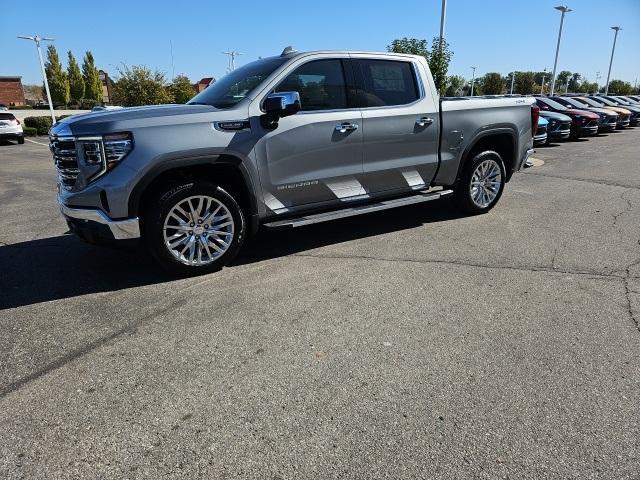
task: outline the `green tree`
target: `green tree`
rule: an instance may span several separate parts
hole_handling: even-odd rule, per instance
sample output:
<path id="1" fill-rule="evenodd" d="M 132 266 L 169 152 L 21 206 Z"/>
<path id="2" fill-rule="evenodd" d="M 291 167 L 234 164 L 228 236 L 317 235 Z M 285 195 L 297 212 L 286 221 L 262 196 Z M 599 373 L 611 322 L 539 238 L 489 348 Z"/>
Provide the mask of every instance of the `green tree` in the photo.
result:
<path id="1" fill-rule="evenodd" d="M 147 66 L 138 65 L 130 68 L 125 66 L 123 70 L 119 70 L 119 77 L 113 86 L 113 99 L 115 103 L 124 106 L 135 106 L 161 104 L 172 103 L 173 99 L 171 92 L 167 85 L 165 74 L 159 71 L 152 71 Z"/>
<path id="2" fill-rule="evenodd" d="M 174 78 L 170 88 L 175 103 L 183 104 L 187 102 L 195 95 L 195 91 L 193 86 L 189 78 L 183 75 L 180 75 Z"/>
<path id="3" fill-rule="evenodd" d="M 582 79 L 581 74 L 577 73 L 573 73 L 571 77 L 568 82 L 568 91 L 572 92 L 576 92 L 580 90 L 580 86 L 581 80 Z"/>
<path id="4" fill-rule="evenodd" d="M 464 89 L 467 82 L 465 78 L 461 76 L 453 75 L 448 77 L 447 88 L 445 92 L 445 95 L 450 97 L 459 96 L 463 95 Z"/>
<path id="5" fill-rule="evenodd" d="M 56 105 L 64 105 L 68 104 L 70 97 L 70 92 L 68 78 L 62 67 L 56 48 L 50 44 L 47 49 L 47 60 L 45 67 L 53 104 Z"/>
<path id="6" fill-rule="evenodd" d="M 85 87 L 85 98 L 99 102 L 102 102 L 103 96 L 102 82 L 99 77 L 99 73 L 95 65 L 94 58 L 91 52 L 87 51 L 84 56 L 82 68 L 83 76 Z"/>
<path id="7" fill-rule="evenodd" d="M 590 82 L 585 80 L 581 83 L 579 88 L 577 92 L 580 93 L 590 94 L 594 94 L 597 93 L 598 89 L 598 84 L 594 82 Z"/>
<path id="8" fill-rule="evenodd" d="M 440 95 L 444 94 L 447 84 L 447 78 L 448 68 L 453 54 L 448 43 L 443 38 L 441 42 L 440 37 L 434 37 L 432 43 L 432 48 L 428 60 L 429 66 L 437 89 Z"/>
<path id="9" fill-rule="evenodd" d="M 68 51 L 68 60 L 67 73 L 70 89 L 70 99 L 77 103 L 84 98 L 85 88 L 84 80 L 78 64 L 71 51 Z"/>
<path id="10" fill-rule="evenodd" d="M 572 77 L 572 72 L 568 71 L 564 70 L 566 71 L 562 71 L 557 75 L 556 84 L 556 89 L 560 91 L 564 91 L 566 85 L 568 85 L 570 80 Z"/>
<path id="11" fill-rule="evenodd" d="M 484 75 L 481 80 L 482 90 L 483 94 L 488 95 L 502 94 L 506 92 L 506 88 L 505 79 L 500 73 L 495 72 L 491 72 Z"/>
<path id="12" fill-rule="evenodd" d="M 536 84 L 535 78 L 537 73 L 529 71 L 530 72 L 518 72 L 515 78 L 514 90 L 518 93 L 524 95 L 536 93 L 534 89 Z"/>
<path id="13" fill-rule="evenodd" d="M 440 94 L 444 94 L 447 86 L 447 75 L 449 64 L 453 55 L 448 43 L 444 40 L 440 43 L 439 37 L 434 37 L 432 41 L 431 51 L 428 50 L 427 44 L 427 40 L 403 37 L 405 38 L 393 40 L 391 44 L 386 47 L 389 52 L 419 55 L 427 59 L 436 87 Z"/>
<path id="14" fill-rule="evenodd" d="M 617 80 L 611 80 L 609 84 L 609 88 L 608 90 L 610 94 L 623 95 L 627 95 L 632 94 L 634 89 L 632 85 L 628 82 L 615 79 Z"/>
<path id="15" fill-rule="evenodd" d="M 425 59 L 429 59 L 429 52 L 427 44 L 427 40 L 423 39 L 409 38 L 405 37 L 401 39 L 394 39 L 391 44 L 387 46 L 387 51 L 397 53 L 403 53 L 423 56 Z"/>

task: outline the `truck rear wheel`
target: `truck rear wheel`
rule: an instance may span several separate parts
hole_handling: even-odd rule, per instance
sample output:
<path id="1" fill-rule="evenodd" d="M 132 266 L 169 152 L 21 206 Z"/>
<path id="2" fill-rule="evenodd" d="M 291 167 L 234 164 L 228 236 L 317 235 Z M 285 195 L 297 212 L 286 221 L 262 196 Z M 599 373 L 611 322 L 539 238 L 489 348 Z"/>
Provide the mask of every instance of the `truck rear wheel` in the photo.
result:
<path id="1" fill-rule="evenodd" d="M 476 214 L 486 213 L 496 205 L 502 194 L 506 180 L 504 162 L 498 153 L 494 151 L 486 151 L 476 154 L 466 167 L 454 193 L 454 198 L 458 207 L 465 212 Z"/>
<path id="2" fill-rule="evenodd" d="M 165 269 L 180 275 L 197 275 L 217 271 L 231 262 L 237 254 L 244 240 L 246 225 L 243 212 L 234 198 L 219 186 L 208 182 L 192 181 L 172 186 L 159 193 L 151 202 L 143 219 L 143 231 L 144 239 L 152 255 Z"/>

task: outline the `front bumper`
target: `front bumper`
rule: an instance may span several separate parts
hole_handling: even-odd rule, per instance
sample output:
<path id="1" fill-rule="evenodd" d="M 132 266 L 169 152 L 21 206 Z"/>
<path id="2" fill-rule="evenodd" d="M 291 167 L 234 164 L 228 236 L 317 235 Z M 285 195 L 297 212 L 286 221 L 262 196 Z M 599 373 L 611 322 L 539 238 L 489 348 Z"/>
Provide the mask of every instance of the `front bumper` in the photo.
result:
<path id="1" fill-rule="evenodd" d="M 571 135 L 571 130 L 569 129 L 564 129 L 560 130 L 548 131 L 548 135 L 549 139 L 557 140 L 566 139 Z"/>
<path id="2" fill-rule="evenodd" d="M 598 126 L 596 125 L 594 126 L 584 126 L 580 127 L 580 135 L 583 136 L 587 136 L 596 135 L 598 132 Z"/>
<path id="3" fill-rule="evenodd" d="M 116 240 L 121 240 L 136 239 L 140 237 L 140 223 L 138 217 L 119 220 L 110 219 L 104 212 L 95 209 L 73 208 L 67 206 L 59 200 L 59 204 L 61 212 L 68 222 L 73 231 L 81 231 L 86 230 L 99 236 L 104 236 Z"/>

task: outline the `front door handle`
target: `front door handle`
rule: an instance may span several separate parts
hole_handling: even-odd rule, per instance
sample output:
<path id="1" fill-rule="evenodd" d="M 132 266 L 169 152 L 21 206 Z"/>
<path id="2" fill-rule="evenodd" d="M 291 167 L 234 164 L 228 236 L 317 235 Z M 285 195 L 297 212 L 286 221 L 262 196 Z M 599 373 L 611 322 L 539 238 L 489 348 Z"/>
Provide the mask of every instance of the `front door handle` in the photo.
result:
<path id="1" fill-rule="evenodd" d="M 424 127 L 432 124 L 434 121 L 432 118 L 428 117 L 420 117 L 416 122 L 417 125 L 421 127 Z"/>
<path id="2" fill-rule="evenodd" d="M 345 133 L 349 131 L 353 131 L 358 129 L 358 124 L 351 123 L 347 122 L 344 122 L 344 123 L 336 125 L 335 130 L 340 133 Z"/>

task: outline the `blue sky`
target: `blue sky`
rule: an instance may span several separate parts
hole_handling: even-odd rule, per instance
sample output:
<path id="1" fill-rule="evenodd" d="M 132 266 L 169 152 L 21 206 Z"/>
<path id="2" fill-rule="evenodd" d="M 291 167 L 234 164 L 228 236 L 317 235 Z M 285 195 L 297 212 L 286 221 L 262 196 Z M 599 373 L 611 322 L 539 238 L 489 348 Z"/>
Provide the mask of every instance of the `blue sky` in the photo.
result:
<path id="1" fill-rule="evenodd" d="M 430 39 L 439 33 L 440 0 L 312 2 L 297 1 L 194 2 L 115 0 L 105 2 L 32 0 L 26 3 L 5 0 L 1 9 L 3 22 L 0 31 L 0 75 L 23 75 L 23 83 L 41 83 L 41 78 L 34 44 L 14 37 L 37 33 L 54 37 L 61 56 L 71 49 L 79 59 L 87 49 L 92 51 L 99 68 L 115 73 L 115 66 L 123 62 L 129 65 L 144 64 L 172 75 L 170 39 L 173 45 L 174 72 L 187 74 L 194 81 L 205 76 L 222 76 L 227 69 L 227 58 L 220 51 L 231 49 L 244 53 L 237 60 L 238 66 L 261 56 L 278 55 L 287 44 L 301 50 L 336 49 L 383 51 L 392 39 L 405 36 Z M 478 65 L 477 76 L 490 71 L 533 70 L 552 69 L 560 15 L 553 7 L 561 3 L 556 0 L 448 0 L 446 35 L 454 53 L 449 73 L 470 77 L 470 65 Z M 634 82 L 640 75 L 640 0 L 565 0 L 574 11 L 566 15 L 558 68 L 581 73 L 593 81 L 598 70 L 602 73 L 601 83 L 605 82 L 613 36 L 612 25 L 621 25 L 611 77 Z"/>

